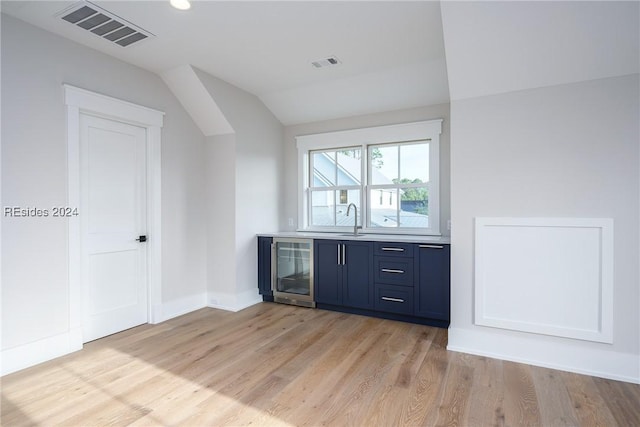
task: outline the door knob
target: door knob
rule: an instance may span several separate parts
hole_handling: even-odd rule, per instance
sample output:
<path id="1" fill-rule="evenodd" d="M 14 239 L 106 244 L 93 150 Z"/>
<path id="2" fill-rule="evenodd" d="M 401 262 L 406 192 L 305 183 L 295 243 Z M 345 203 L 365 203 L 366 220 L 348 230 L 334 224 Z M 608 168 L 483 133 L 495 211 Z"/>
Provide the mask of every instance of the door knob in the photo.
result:
<path id="1" fill-rule="evenodd" d="M 147 241 L 147 237 L 146 235 L 142 235 L 137 239 L 135 240 L 141 242 L 145 242 Z"/>

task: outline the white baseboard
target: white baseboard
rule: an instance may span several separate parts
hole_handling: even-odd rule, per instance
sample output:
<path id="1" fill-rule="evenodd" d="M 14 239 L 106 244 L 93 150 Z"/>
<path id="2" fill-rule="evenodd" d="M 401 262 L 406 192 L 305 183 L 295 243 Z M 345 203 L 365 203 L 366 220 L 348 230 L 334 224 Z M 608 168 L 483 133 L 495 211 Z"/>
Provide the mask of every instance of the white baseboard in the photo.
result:
<path id="1" fill-rule="evenodd" d="M 212 308 L 221 309 L 227 311 L 236 312 L 253 305 L 262 302 L 262 298 L 259 294 L 257 289 L 250 289 L 252 290 L 245 291 L 238 294 L 228 294 L 209 292 L 208 297 L 208 302 L 207 306 Z"/>
<path id="2" fill-rule="evenodd" d="M 640 384 L 640 362 L 637 354 L 623 353 L 591 348 L 570 343 L 561 343 L 516 336 L 508 336 L 485 331 L 450 328 L 448 334 L 448 350 L 483 356 L 582 374 L 633 383 Z"/>
<path id="3" fill-rule="evenodd" d="M 9 374 L 65 355 L 82 349 L 83 345 L 82 340 L 82 330 L 79 328 L 64 333 L 12 348 L 8 349 L 2 351 L 0 372 L 3 375 Z"/>
<path id="4" fill-rule="evenodd" d="M 207 295 L 205 292 L 200 294 L 192 295 L 158 305 L 152 308 L 152 314 L 150 323 L 155 324 L 189 313 L 202 308 L 206 307 Z"/>

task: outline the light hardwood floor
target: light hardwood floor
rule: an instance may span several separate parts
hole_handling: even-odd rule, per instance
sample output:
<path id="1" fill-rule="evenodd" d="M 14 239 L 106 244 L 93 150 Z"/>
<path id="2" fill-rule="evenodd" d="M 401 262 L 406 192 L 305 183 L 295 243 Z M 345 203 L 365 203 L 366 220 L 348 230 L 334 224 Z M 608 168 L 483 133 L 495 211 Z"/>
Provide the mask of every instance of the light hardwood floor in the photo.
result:
<path id="1" fill-rule="evenodd" d="M 398 426 L 439 425 L 464 426 L 523 425 L 640 426 L 640 386 L 447 351 L 446 330 L 360 316 L 267 303 L 262 303 L 235 314 L 207 308 L 157 325 L 145 325 L 86 344 L 84 350 L 2 378 L 2 426 L 43 425 L 87 426 L 92 425 L 168 425 L 191 426 L 240 425 L 311 425 Z"/>

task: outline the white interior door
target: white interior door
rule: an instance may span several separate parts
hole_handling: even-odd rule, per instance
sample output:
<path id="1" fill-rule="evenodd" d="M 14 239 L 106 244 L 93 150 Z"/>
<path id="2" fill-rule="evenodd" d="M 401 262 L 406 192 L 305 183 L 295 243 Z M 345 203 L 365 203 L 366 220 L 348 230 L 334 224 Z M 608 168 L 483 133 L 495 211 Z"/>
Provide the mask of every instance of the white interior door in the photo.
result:
<path id="1" fill-rule="evenodd" d="M 146 243 L 136 240 L 146 234 L 146 172 L 145 168 L 146 130 L 140 127 L 88 115 L 80 114 L 81 196 L 83 318 L 83 341 L 86 342 L 145 323 L 148 319 L 148 300 Z"/>

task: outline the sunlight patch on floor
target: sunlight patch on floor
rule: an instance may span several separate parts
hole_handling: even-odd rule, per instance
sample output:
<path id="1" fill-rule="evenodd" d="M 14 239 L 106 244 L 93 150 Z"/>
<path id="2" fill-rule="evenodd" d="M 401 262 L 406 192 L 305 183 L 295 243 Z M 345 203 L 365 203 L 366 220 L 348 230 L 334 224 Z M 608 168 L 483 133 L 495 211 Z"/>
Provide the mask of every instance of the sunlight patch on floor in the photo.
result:
<path id="1" fill-rule="evenodd" d="M 3 413 L 3 425 L 20 424 L 27 420 L 35 424 L 101 425 L 110 424 L 140 426 L 177 424 L 200 425 L 204 424 L 227 425 L 249 424 L 279 426 L 291 425 L 269 414 L 206 386 L 206 377 L 200 385 L 197 378 L 205 376 L 206 372 L 191 380 L 124 352 L 111 348 L 102 348 L 71 361 L 55 365 L 38 373 L 37 378 L 27 376 L 19 380 L 3 384 L 3 397 L 7 413 Z"/>

